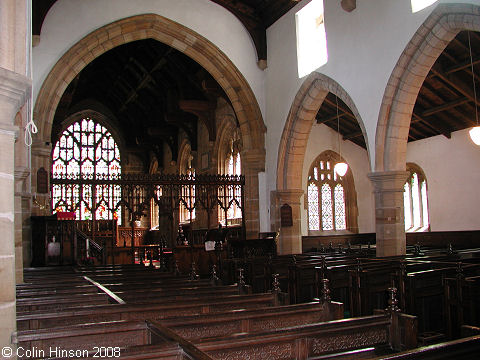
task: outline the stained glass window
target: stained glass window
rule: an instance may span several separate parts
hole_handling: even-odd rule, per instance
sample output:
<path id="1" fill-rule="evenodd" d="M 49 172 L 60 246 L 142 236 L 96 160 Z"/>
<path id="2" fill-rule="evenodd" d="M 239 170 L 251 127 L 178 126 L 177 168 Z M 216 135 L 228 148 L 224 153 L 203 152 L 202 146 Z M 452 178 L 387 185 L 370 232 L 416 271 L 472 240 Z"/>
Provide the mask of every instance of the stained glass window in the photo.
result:
<path id="1" fill-rule="evenodd" d="M 429 226 L 428 204 L 427 195 L 427 185 L 425 177 L 422 170 L 416 164 L 407 164 L 407 171 L 411 172 L 404 186 L 404 209 L 405 231 L 410 232 L 420 232 L 428 230 Z"/>
<path id="2" fill-rule="evenodd" d="M 308 187 L 308 212 L 309 230 L 319 230 L 319 211 L 318 204 L 319 206 L 318 195 L 318 187 L 314 183 L 310 183 Z"/>
<path id="3" fill-rule="evenodd" d="M 333 230 L 333 220 L 332 197 L 330 185 L 326 184 L 322 185 L 321 191 L 322 197 L 321 195 L 322 209 L 322 230 Z"/>
<path id="4" fill-rule="evenodd" d="M 52 155 L 52 172 L 54 178 L 67 178 L 72 180 L 85 179 L 115 179 L 120 177 L 121 171 L 120 151 L 111 133 L 103 126 L 89 118 L 84 118 L 68 127 L 62 134 L 54 147 Z M 92 185 L 56 184 L 52 190 L 52 208 L 54 212 L 61 211 L 69 211 L 76 212 L 76 218 L 83 220 L 93 219 L 93 215 L 98 219 L 116 219 L 121 220 L 121 208 L 119 204 L 121 196 L 121 187 L 117 185 L 97 185 L 93 189 Z"/>
<path id="5" fill-rule="evenodd" d="M 328 151 L 317 158 L 312 165 L 308 178 L 307 198 L 308 204 L 307 208 L 308 214 L 308 229 L 311 231 L 332 231 L 347 230 L 348 226 L 346 202 L 347 193 L 344 183 L 348 173 L 342 177 L 337 175 L 333 169 L 339 157 L 335 153 Z"/>
<path id="6" fill-rule="evenodd" d="M 341 184 L 336 184 L 334 193 L 335 205 L 335 226 L 336 230 L 346 230 L 346 219 L 345 206 L 344 189 Z"/>

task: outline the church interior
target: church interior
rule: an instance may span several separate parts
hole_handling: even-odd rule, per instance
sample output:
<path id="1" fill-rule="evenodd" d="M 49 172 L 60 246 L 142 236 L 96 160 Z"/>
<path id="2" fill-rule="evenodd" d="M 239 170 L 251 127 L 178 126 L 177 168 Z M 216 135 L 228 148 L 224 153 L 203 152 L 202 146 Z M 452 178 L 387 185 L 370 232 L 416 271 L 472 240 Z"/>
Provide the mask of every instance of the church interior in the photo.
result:
<path id="1" fill-rule="evenodd" d="M 0 331 L 2 359 L 86 359 L 92 357 L 130 359 L 477 359 L 480 348 L 480 227 L 478 215 L 480 172 L 480 0 L 1 0 L 0 5 L 0 237 Z"/>

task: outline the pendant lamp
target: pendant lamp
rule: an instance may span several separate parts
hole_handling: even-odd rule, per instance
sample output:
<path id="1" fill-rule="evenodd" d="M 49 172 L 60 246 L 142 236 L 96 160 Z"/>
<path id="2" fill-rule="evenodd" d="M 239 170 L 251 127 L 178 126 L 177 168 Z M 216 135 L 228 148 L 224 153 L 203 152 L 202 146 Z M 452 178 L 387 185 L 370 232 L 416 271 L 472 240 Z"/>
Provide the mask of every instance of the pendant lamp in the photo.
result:
<path id="1" fill-rule="evenodd" d="M 475 77 L 473 63 L 473 59 L 471 45 L 470 37 L 470 33 L 469 31 L 467 32 L 468 38 L 469 52 L 471 65 L 472 79 L 474 96 L 475 116 L 476 122 L 476 126 L 472 128 L 469 132 L 469 134 L 472 140 L 476 145 L 480 145 L 480 128 L 478 118 L 477 100 L 476 91 Z"/>
<path id="2" fill-rule="evenodd" d="M 339 156 L 339 162 L 336 163 L 334 167 L 334 172 L 335 172 L 341 177 L 343 177 L 346 173 L 348 169 L 348 164 L 342 161 L 341 152 L 340 132 L 339 121 L 340 121 L 338 107 L 338 97 L 336 96 L 336 105 L 337 125 L 338 142 Z"/>

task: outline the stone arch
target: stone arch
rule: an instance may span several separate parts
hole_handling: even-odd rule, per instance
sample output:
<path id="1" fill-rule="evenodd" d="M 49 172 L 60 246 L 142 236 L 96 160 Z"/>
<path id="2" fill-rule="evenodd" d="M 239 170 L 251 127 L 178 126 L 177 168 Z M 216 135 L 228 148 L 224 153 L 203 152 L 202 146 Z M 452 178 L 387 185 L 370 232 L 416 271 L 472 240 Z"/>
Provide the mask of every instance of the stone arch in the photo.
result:
<path id="1" fill-rule="evenodd" d="M 437 59 L 452 39 L 462 30 L 480 31 L 480 7 L 472 4 L 439 4 L 416 32 L 401 55 L 388 81 L 380 110 L 376 133 L 375 152 L 375 172 L 398 171 L 405 171 L 408 134 L 414 106 L 424 80 Z"/>
<path id="2" fill-rule="evenodd" d="M 245 158 L 245 164 L 249 172 L 246 176 L 246 199 L 250 205 L 245 214 L 247 237 L 258 237 L 259 225 L 258 221 L 259 205 L 258 173 L 265 170 L 265 143 L 264 134 L 266 130 L 258 103 L 252 90 L 244 77 L 228 57 L 217 47 L 208 40 L 189 28 L 156 14 L 144 14 L 125 18 L 104 26 L 90 33 L 70 48 L 58 61 L 47 76 L 40 89 L 34 109 L 34 117 L 37 121 L 39 129 L 38 139 L 33 147 L 33 167 L 48 166 L 51 148 L 50 137 L 55 111 L 62 95 L 70 82 L 77 76 L 84 67 L 102 54 L 115 47 L 129 42 L 151 38 L 171 46 L 193 59 L 211 74 L 227 95 L 233 107 L 240 126 L 244 148 L 248 154 Z"/>
<path id="3" fill-rule="evenodd" d="M 306 79 L 297 93 L 292 105 L 286 121 L 280 142 L 277 164 L 277 190 L 281 191 L 289 189 L 302 189 L 302 185 L 303 179 L 297 175 L 302 173 L 303 163 L 309 135 L 316 115 L 327 94 L 330 92 L 337 96 L 351 109 L 359 124 L 366 142 L 368 145 L 368 141 L 364 125 L 359 113 L 353 101 L 346 91 L 334 80 L 322 74 L 313 71 Z"/>
<path id="4" fill-rule="evenodd" d="M 353 101 L 346 91 L 335 81 L 324 75 L 313 71 L 306 79 L 297 93 L 292 105 L 285 124 L 279 146 L 277 165 L 277 185 L 275 194 L 272 198 L 272 205 L 271 218 L 272 230 L 280 231 L 279 252 L 283 254 L 293 254 L 302 252 L 301 231 L 301 198 L 304 194 L 302 185 L 304 181 L 302 177 L 304 159 L 308 140 L 315 117 L 329 91 L 339 97 L 351 110 L 359 124 L 368 145 L 368 140 L 363 122 Z M 280 207 L 287 204 L 292 208 L 292 226 L 282 227 L 280 212 Z"/>
<path id="5" fill-rule="evenodd" d="M 151 38 L 171 46 L 193 59 L 208 71 L 223 89 L 227 95 L 234 109 L 241 128 L 244 145 L 247 149 L 264 150 L 264 134 L 266 130 L 257 101 L 249 85 L 239 71 L 226 55 L 213 44 L 202 36 L 182 25 L 156 14 L 144 14 L 123 19 L 104 26 L 87 35 L 68 50 L 59 60 L 53 68 L 42 85 L 34 109 L 34 117 L 38 119 L 40 141 L 48 142 L 48 137 L 50 133 L 56 108 L 64 91 L 72 80 L 88 63 L 114 47 L 133 41 Z"/>

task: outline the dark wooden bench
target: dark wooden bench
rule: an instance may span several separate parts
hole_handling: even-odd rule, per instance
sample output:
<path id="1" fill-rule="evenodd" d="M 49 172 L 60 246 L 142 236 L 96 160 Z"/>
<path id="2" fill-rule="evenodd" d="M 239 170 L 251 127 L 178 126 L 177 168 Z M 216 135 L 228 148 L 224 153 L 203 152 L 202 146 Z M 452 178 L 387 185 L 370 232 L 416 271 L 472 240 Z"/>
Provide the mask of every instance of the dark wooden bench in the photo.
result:
<path id="1" fill-rule="evenodd" d="M 239 312 L 231 312 L 219 314 L 199 316 L 195 317 L 171 319 L 160 321 L 161 324 L 171 329 L 184 338 L 190 341 L 196 340 L 207 337 L 218 337 L 232 335 L 236 333 L 253 333 L 278 328 L 282 328 L 341 319 L 343 318 L 343 304 L 334 302 L 316 302 L 306 304 L 282 306 L 269 309 L 254 310 Z"/>
<path id="2" fill-rule="evenodd" d="M 451 341 L 439 343 L 434 345 L 427 346 L 387 356 L 383 356 L 375 359 L 392 360 L 449 360 L 453 359 L 458 360 L 477 360 L 480 352 L 480 335 L 469 337 Z"/>
<path id="3" fill-rule="evenodd" d="M 111 305 L 88 306 L 77 308 L 70 308 L 60 312 L 45 312 L 41 311 L 19 314 L 17 317 L 17 328 L 21 330 L 47 328 L 55 327 L 59 324 L 71 325 L 104 321 L 146 319 L 150 318 L 155 319 L 161 319 L 173 316 L 184 315 L 190 315 L 212 313 L 217 313 L 229 310 L 267 307 L 275 305 L 275 294 L 257 294 L 252 295 L 232 296 L 214 299 L 209 302 L 199 298 L 194 300 L 179 300 L 172 303 Z"/>
<path id="4" fill-rule="evenodd" d="M 360 348 L 400 344 L 402 341 L 392 337 L 394 324 L 390 315 L 374 315 L 369 317 L 347 319 L 267 331 L 262 333 L 248 334 L 242 334 L 214 339 L 204 339 L 194 343 L 202 351 L 217 359 L 245 359 L 249 358 L 296 359 L 308 359 L 327 354 L 332 354 Z"/>
<path id="5" fill-rule="evenodd" d="M 17 299 L 16 304 L 17 313 L 41 310 L 60 310 L 81 305 L 87 306 L 105 304 L 109 304 L 109 297 L 103 293 L 84 293 L 86 294 L 68 295 L 50 296 L 31 298 L 21 298 Z"/>
<path id="6" fill-rule="evenodd" d="M 458 274 L 458 276 L 444 279 L 445 295 L 445 316 L 448 338 L 453 339 L 458 338 L 461 334 L 462 325 L 467 325 L 480 326 L 480 276 L 464 277 Z"/>

